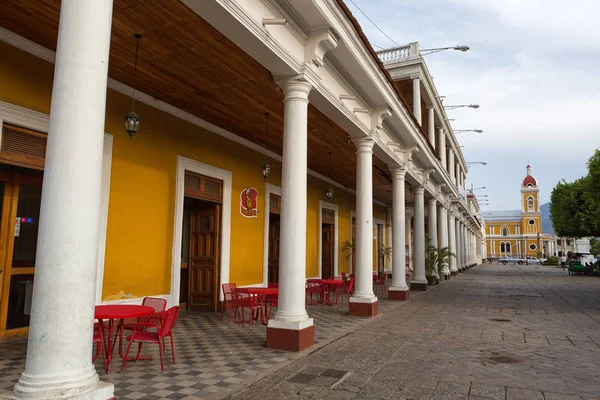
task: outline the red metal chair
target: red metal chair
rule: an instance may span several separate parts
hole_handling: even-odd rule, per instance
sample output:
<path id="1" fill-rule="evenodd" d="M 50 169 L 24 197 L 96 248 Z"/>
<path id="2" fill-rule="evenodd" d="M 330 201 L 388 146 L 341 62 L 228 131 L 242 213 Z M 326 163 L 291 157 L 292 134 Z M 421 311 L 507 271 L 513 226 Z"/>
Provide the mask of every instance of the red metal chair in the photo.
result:
<path id="1" fill-rule="evenodd" d="M 340 286 L 336 286 L 335 291 L 335 302 L 337 305 L 340 295 L 342 298 L 346 295 L 350 296 L 353 289 L 354 282 L 354 278 L 348 279 L 347 276 L 345 281 L 344 279 L 344 285 Z M 342 272 L 342 276 L 346 275 Z"/>
<path id="2" fill-rule="evenodd" d="M 235 297 L 236 283 L 223 283 L 222 287 L 224 298 L 221 304 L 221 321 L 223 321 L 223 315 L 225 310 L 227 306 L 229 306 L 228 323 L 229 324 L 233 307 L 234 295 Z"/>
<path id="3" fill-rule="evenodd" d="M 102 353 L 105 370 L 107 361 L 106 357 L 106 353 L 104 337 L 102 325 L 96 321 L 94 324 L 94 330 L 93 341 L 96 345 L 96 351 L 92 359 L 93 363 L 98 357 L 101 351 Z"/>
<path id="4" fill-rule="evenodd" d="M 341 272 L 341 277 L 345 284 L 349 283 L 348 282 L 348 277 L 346 273 L 345 272 Z"/>
<path id="5" fill-rule="evenodd" d="M 256 313 L 255 318 L 258 319 L 259 315 L 262 321 L 264 317 L 263 314 L 263 309 L 262 296 L 253 296 L 247 293 L 243 293 L 236 291 L 235 293 L 234 300 L 232 304 L 235 309 L 234 317 L 236 318 L 234 322 L 243 323 L 247 322 L 252 325 L 253 318 L 253 314 Z M 244 308 L 249 308 L 250 313 L 248 321 L 246 321 L 245 316 Z M 241 313 L 241 318 L 240 320 L 238 313 L 242 312 Z"/>
<path id="6" fill-rule="evenodd" d="M 167 305 L 167 300 L 162 298 L 149 297 L 145 297 L 142 302 L 142 306 L 146 306 L 154 308 L 154 313 L 147 316 L 136 319 L 129 319 L 125 320 L 121 330 L 120 331 L 120 339 L 119 344 L 121 348 L 123 342 L 124 330 L 133 331 L 135 325 L 140 322 L 150 322 L 154 321 L 160 325 L 164 315 Z M 116 342 L 116 339 L 113 343 L 113 349 Z"/>
<path id="7" fill-rule="evenodd" d="M 374 281 L 374 287 L 375 291 L 379 288 L 381 289 L 382 295 L 386 295 L 387 293 L 386 281 L 387 277 L 387 273 L 383 273 L 381 277 L 375 280 Z"/>
<path id="8" fill-rule="evenodd" d="M 267 295 L 266 298 L 267 304 L 269 305 L 269 309 L 268 314 L 266 317 L 267 319 L 270 317 L 271 311 L 273 307 L 278 307 L 278 295 Z M 268 283 L 268 288 L 278 288 L 278 283 L 274 282 L 270 282 L 272 283 Z"/>
<path id="9" fill-rule="evenodd" d="M 126 338 L 129 342 L 120 372 L 123 372 L 127 361 L 128 354 L 130 350 L 132 343 L 138 342 L 138 351 L 134 360 L 137 361 L 139 359 L 143 343 L 154 343 L 159 345 L 159 350 L 161 366 L 161 373 L 164 373 L 164 363 L 163 359 L 164 339 L 169 336 L 171 345 L 173 364 L 176 361 L 172 331 L 173 327 L 178 315 L 179 310 L 179 306 L 174 306 L 165 312 L 161 325 L 149 322 L 139 322 L 134 325 L 133 333 Z"/>
<path id="10" fill-rule="evenodd" d="M 305 287 L 306 295 L 306 302 L 311 305 L 323 302 L 324 296 L 323 290 L 323 286 L 321 283 L 311 282 L 307 282 Z M 316 302 L 312 299 L 315 294 L 318 297 Z"/>
<path id="11" fill-rule="evenodd" d="M 354 286 L 355 280 L 354 278 L 350 278 L 349 280 L 348 289 L 347 288 L 348 294 L 348 303 L 352 295 L 354 291 Z"/>

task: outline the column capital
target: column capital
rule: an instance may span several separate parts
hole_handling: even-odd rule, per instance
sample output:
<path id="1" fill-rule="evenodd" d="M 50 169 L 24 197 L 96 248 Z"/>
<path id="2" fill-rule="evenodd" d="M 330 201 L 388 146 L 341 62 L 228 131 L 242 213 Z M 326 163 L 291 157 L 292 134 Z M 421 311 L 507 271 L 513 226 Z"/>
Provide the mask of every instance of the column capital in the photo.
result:
<path id="1" fill-rule="evenodd" d="M 399 167 L 391 169 L 391 171 L 393 179 L 398 180 L 405 180 L 405 177 L 407 170 L 405 167 L 401 166 L 402 167 Z"/>
<path id="2" fill-rule="evenodd" d="M 433 198 L 429 198 L 427 201 L 429 205 L 437 205 L 437 200 L 434 196 Z"/>
<path id="3" fill-rule="evenodd" d="M 431 110 L 435 109 L 434 108 L 434 106 L 432 105 L 426 105 L 426 109 Z"/>
<path id="4" fill-rule="evenodd" d="M 414 188 L 415 194 L 418 194 L 416 193 L 423 195 L 425 190 L 425 189 L 424 185 L 419 185 Z"/>
<path id="5" fill-rule="evenodd" d="M 291 100 L 295 100 L 306 101 L 308 104 L 308 96 L 314 87 L 314 86 L 303 74 L 291 77 L 284 77 L 275 79 L 275 83 L 281 88 L 284 94 L 284 103 Z"/>
<path id="6" fill-rule="evenodd" d="M 352 141 L 355 145 L 357 154 L 360 153 L 367 152 L 372 153 L 372 152 L 375 142 L 371 137 L 364 137 L 362 138 L 353 138 Z"/>
<path id="7" fill-rule="evenodd" d="M 410 76 L 410 79 L 414 81 L 414 80 L 418 80 L 420 79 L 419 75 L 414 75 Z"/>

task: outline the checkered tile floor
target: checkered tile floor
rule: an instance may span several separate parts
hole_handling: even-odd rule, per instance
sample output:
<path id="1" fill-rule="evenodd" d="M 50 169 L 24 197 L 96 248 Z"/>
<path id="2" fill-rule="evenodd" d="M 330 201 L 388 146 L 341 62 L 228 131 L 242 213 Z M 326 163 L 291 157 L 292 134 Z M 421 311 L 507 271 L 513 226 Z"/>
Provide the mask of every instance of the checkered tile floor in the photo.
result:
<path id="1" fill-rule="evenodd" d="M 101 380 L 115 384 L 115 396 L 119 399 L 190 399 L 224 397 L 237 385 L 246 382 L 281 363 L 293 359 L 297 354 L 265 348 L 266 328 L 259 323 L 252 325 L 222 322 L 219 314 L 205 313 L 181 313 L 175 326 L 174 335 L 177 362 L 173 364 L 170 357 L 170 347 L 168 343 L 165 355 L 165 373 L 161 375 L 157 345 L 146 345 L 141 354 L 154 356 L 153 360 L 128 362 L 123 373 L 118 372 L 121 365 L 116 348 L 112 365 L 113 373 L 107 374 L 102 367 L 101 357 L 97 360 L 96 365 Z M 307 311 L 315 322 L 315 345 L 341 337 L 369 320 L 348 316 L 348 305 L 346 301 L 336 306 L 318 305 L 307 305 Z M 26 340 L 0 342 L 0 396 L 11 391 L 24 367 L 26 350 Z M 400 304 L 379 298 L 379 312 L 384 313 Z"/>

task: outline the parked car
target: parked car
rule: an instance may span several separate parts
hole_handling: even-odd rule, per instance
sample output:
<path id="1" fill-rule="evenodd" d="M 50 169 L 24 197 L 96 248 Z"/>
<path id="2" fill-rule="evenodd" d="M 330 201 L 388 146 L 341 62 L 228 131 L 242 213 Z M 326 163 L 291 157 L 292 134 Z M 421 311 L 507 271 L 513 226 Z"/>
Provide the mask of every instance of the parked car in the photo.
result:
<path id="1" fill-rule="evenodd" d="M 542 263 L 543 262 L 542 259 L 539 259 L 535 257 L 527 257 L 526 260 L 526 264 L 531 265 L 537 265 Z M 544 260 L 545 262 L 545 259 Z"/>
<path id="2" fill-rule="evenodd" d="M 499 259 L 499 262 L 505 265 L 509 263 L 514 264 L 522 265 L 525 264 L 525 259 L 521 257 L 511 256 L 506 256 Z"/>

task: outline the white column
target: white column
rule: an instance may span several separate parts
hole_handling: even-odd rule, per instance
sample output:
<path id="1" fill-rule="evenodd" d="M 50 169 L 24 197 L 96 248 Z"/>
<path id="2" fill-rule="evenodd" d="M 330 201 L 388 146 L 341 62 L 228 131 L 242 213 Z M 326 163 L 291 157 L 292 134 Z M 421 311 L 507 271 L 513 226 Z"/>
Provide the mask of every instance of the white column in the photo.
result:
<path id="1" fill-rule="evenodd" d="M 409 262 L 409 270 L 414 271 L 414 264 L 413 233 L 413 209 L 407 209 L 406 218 L 407 226 L 406 224 L 407 234 L 408 254 L 407 254 Z M 405 248 L 406 250 L 406 245 Z"/>
<path id="2" fill-rule="evenodd" d="M 466 268 L 468 264 L 467 261 L 467 240 L 466 227 L 465 223 L 463 223 L 462 228 L 462 262 L 463 268 Z"/>
<path id="3" fill-rule="evenodd" d="M 374 294 L 372 277 L 373 251 L 373 198 L 372 175 L 372 160 L 374 141 L 369 138 L 364 138 L 356 141 L 357 168 L 356 211 L 356 242 L 355 246 L 356 262 L 356 270 L 355 291 L 353 296 L 350 300 L 351 303 L 375 303 L 377 299 Z"/>
<path id="4" fill-rule="evenodd" d="M 428 134 L 429 140 L 434 149 L 437 148 L 436 140 L 435 135 L 435 126 L 434 107 L 432 106 L 427 106 L 428 118 Z"/>
<path id="5" fill-rule="evenodd" d="M 406 169 L 402 168 L 397 168 L 392 170 L 393 178 L 393 229 L 393 247 L 392 252 L 395 256 L 392 261 L 392 283 L 388 292 L 388 298 L 398 300 L 407 300 L 407 295 L 397 292 L 407 292 L 409 289 L 406 282 L 405 251 L 405 193 L 405 179 Z"/>
<path id="6" fill-rule="evenodd" d="M 427 286 L 427 283 L 425 267 L 425 250 L 424 201 L 424 186 L 417 186 L 414 190 L 414 230 L 415 240 L 414 257 L 414 274 L 411 283 L 411 289 L 416 290 L 426 290 Z"/>
<path id="7" fill-rule="evenodd" d="M 108 67 L 113 1 L 65 1 L 61 6 L 48 138 L 40 215 L 32 309 L 28 339 L 26 367 L 14 389 L 14 395 L 21 399 L 51 399 L 66 398 L 105 399 L 113 397 L 113 385 L 101 382 L 91 361 L 101 194 L 101 182 Z"/>
<path id="8" fill-rule="evenodd" d="M 307 168 L 307 127 L 308 97 L 312 87 L 310 83 L 305 80 L 292 78 L 278 83 L 284 93 L 284 104 L 281 200 L 279 274 L 279 292 L 278 309 L 273 318 L 268 321 L 268 328 L 275 336 L 282 330 L 299 331 L 313 326 L 313 319 L 308 317 L 305 307 L 306 251 Z M 269 342 L 271 332 L 267 332 L 267 346 L 281 348 L 275 340 Z"/>
<path id="9" fill-rule="evenodd" d="M 428 236 L 430 240 L 430 244 L 438 248 L 437 225 L 437 201 L 434 197 L 428 200 Z M 439 274 L 436 273 L 436 277 L 439 278 Z"/>
<path id="10" fill-rule="evenodd" d="M 393 236 L 392 227 L 393 223 L 392 219 L 393 217 L 392 206 L 388 206 L 386 209 L 386 246 L 393 248 Z M 394 253 L 392 249 L 392 254 L 388 257 L 387 272 L 391 272 L 393 264 Z"/>
<path id="11" fill-rule="evenodd" d="M 453 182 L 456 186 L 455 177 L 455 166 L 454 155 L 454 151 L 451 147 L 449 154 L 448 167 L 449 165 L 449 173 L 452 184 Z"/>
<path id="12" fill-rule="evenodd" d="M 460 214 L 458 213 L 456 214 L 455 225 L 456 247 L 456 263 L 458 271 L 462 271 L 462 242 L 461 231 L 462 231 L 460 218 Z"/>
<path id="13" fill-rule="evenodd" d="M 454 255 L 450 260 L 450 271 L 452 275 L 456 275 L 458 271 L 457 265 L 458 253 L 457 255 L 456 232 L 456 221 L 453 210 L 449 210 L 448 215 L 448 222 L 449 242 L 449 246 L 451 251 Z"/>
<path id="14" fill-rule="evenodd" d="M 420 84 L 420 80 L 418 76 L 412 77 L 413 91 L 413 112 L 416 119 L 421 126 L 422 124 L 421 105 Z"/>
<path id="15" fill-rule="evenodd" d="M 439 248 L 449 247 L 448 240 L 448 224 L 447 209 L 443 204 L 439 209 L 438 229 L 439 231 L 438 239 L 439 243 Z M 445 275 L 450 275 L 449 265 L 446 269 L 445 267 L 444 270 L 439 272 Z"/>
<path id="16" fill-rule="evenodd" d="M 438 129 L 439 143 L 440 147 L 439 150 L 439 154 L 441 159 L 441 163 L 444 169 L 447 170 L 446 143 L 446 139 L 443 127 L 440 126 L 436 129 Z"/>

